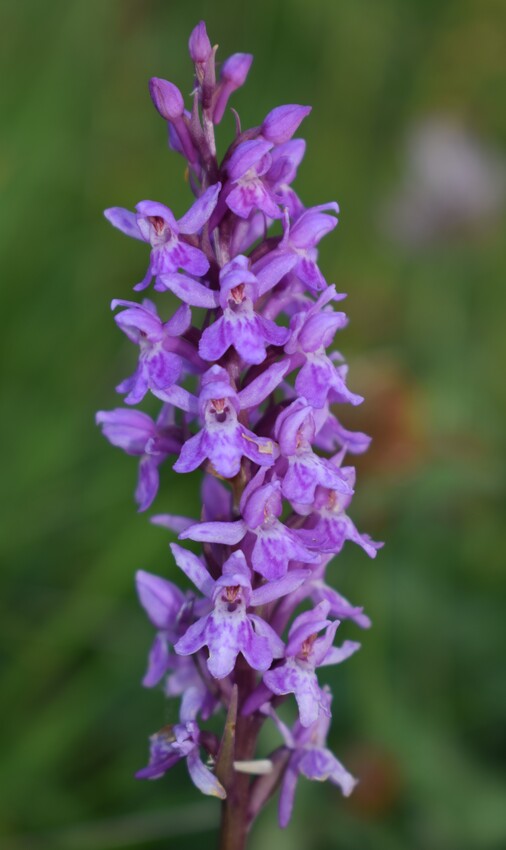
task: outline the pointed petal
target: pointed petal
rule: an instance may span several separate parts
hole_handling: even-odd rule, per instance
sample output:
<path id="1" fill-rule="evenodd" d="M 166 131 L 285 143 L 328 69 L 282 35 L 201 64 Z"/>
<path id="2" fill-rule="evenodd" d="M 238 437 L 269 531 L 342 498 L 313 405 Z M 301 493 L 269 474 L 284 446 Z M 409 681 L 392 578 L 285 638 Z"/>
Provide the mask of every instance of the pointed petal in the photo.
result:
<path id="1" fill-rule="evenodd" d="M 157 280 L 164 288 L 169 290 L 175 294 L 183 302 L 191 306 L 201 307 L 210 309 L 215 308 L 218 304 L 218 293 L 211 290 L 186 275 L 175 272 L 173 273 L 159 276 Z"/>
<path id="2" fill-rule="evenodd" d="M 327 652 L 321 661 L 319 661 L 318 666 L 328 666 L 340 663 L 352 656 L 357 651 L 361 648 L 361 644 L 357 642 L 348 640 L 343 642 L 342 647 L 331 647 Z"/>
<path id="3" fill-rule="evenodd" d="M 211 597 L 215 584 L 201 560 L 194 554 L 188 550 L 184 549 L 177 544 L 171 543 L 170 547 L 177 565 L 185 574 L 206 597 Z"/>
<path id="4" fill-rule="evenodd" d="M 104 210 L 104 215 L 109 222 L 115 227 L 127 235 L 141 241 L 145 241 L 138 227 L 135 213 L 120 207 L 115 207 Z"/>
<path id="5" fill-rule="evenodd" d="M 194 203 L 183 217 L 178 220 L 178 227 L 180 232 L 186 234 L 194 234 L 201 230 L 210 217 L 216 206 L 221 188 L 221 183 L 218 182 L 207 189 Z"/>
<path id="6" fill-rule="evenodd" d="M 171 626 L 182 606 L 184 599 L 181 590 L 169 581 L 140 569 L 136 574 L 136 586 L 139 599 L 150 620 L 157 629 L 166 630 Z"/>
<path id="7" fill-rule="evenodd" d="M 200 758 L 197 747 L 188 754 L 186 761 L 190 776 L 195 786 L 204 794 L 220 798 L 225 799 L 227 795 L 225 790 L 215 775 L 205 766 Z"/>
<path id="8" fill-rule="evenodd" d="M 222 315 L 218 320 L 205 329 L 199 343 L 199 355 L 205 360 L 212 362 L 221 358 L 230 345 L 230 341 L 227 332 L 227 323 Z"/>
<path id="9" fill-rule="evenodd" d="M 254 265 L 252 271 L 256 275 L 259 285 L 258 293 L 259 297 L 267 292 L 275 286 L 281 279 L 285 275 L 292 269 L 297 261 L 297 256 L 291 253 L 277 251 L 269 253 L 260 261 Z"/>
<path id="10" fill-rule="evenodd" d="M 289 364 L 285 362 L 280 362 L 272 365 L 260 375 L 252 381 L 243 389 L 238 394 L 241 409 L 255 407 L 267 398 L 281 382 L 289 368 Z"/>
<path id="11" fill-rule="evenodd" d="M 278 814 L 279 824 L 281 828 L 286 828 L 290 821 L 293 809 L 296 788 L 298 776 L 298 772 L 289 764 L 284 774 L 280 790 Z"/>
<path id="12" fill-rule="evenodd" d="M 206 643 L 206 627 L 209 615 L 199 619 L 189 627 L 183 636 L 178 640 L 174 646 L 175 651 L 179 655 L 186 656 L 191 655 L 200 650 Z"/>
<path id="13" fill-rule="evenodd" d="M 251 592 L 251 605 L 258 606 L 282 597 L 300 587 L 303 583 L 311 574 L 310 570 L 297 569 L 291 571 L 281 578 L 265 583 Z"/>
<path id="14" fill-rule="evenodd" d="M 143 512 L 149 508 L 157 494 L 159 485 L 158 459 L 155 459 L 151 456 L 145 456 L 140 459 L 137 486 L 135 492 L 135 498 L 139 512 Z"/>
<path id="15" fill-rule="evenodd" d="M 210 542 L 215 542 L 228 545 L 233 545 L 238 543 L 246 534 L 247 528 L 244 521 L 240 520 L 235 522 L 206 522 L 193 524 L 184 530 L 179 536 L 180 539 L 190 539 L 195 541 Z"/>

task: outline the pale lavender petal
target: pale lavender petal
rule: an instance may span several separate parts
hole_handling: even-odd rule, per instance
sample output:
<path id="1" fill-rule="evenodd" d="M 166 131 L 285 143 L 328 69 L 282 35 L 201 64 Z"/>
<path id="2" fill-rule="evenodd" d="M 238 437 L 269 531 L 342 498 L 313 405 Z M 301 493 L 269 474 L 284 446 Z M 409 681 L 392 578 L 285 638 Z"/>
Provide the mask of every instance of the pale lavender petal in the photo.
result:
<path id="1" fill-rule="evenodd" d="M 260 466 L 272 466 L 279 455 L 279 450 L 277 445 L 273 440 L 257 436 L 243 426 L 239 426 L 242 440 L 241 449 L 241 453 Z M 234 473 L 237 474 L 238 470 Z"/>
<path id="2" fill-rule="evenodd" d="M 310 570 L 297 569 L 291 571 L 281 578 L 273 581 L 269 581 L 252 591 L 251 598 L 251 604 L 254 606 L 262 605 L 284 596 L 301 586 L 303 583 L 311 574 Z"/>
<path id="3" fill-rule="evenodd" d="M 231 343 L 227 333 L 227 325 L 223 316 L 216 321 L 204 330 L 199 345 L 199 355 L 204 359 L 212 362 L 220 359 Z"/>
<path id="4" fill-rule="evenodd" d="M 183 217 L 178 220 L 178 227 L 180 232 L 186 234 L 194 234 L 201 230 L 201 229 L 208 220 L 216 206 L 221 188 L 221 183 L 218 182 L 207 189 L 194 203 Z"/>
<path id="5" fill-rule="evenodd" d="M 206 643 L 206 626 L 210 615 L 200 619 L 189 627 L 183 636 L 177 642 L 174 646 L 176 653 L 184 656 L 191 655 L 200 650 Z"/>
<path id="6" fill-rule="evenodd" d="M 270 651 L 272 658 L 282 658 L 284 654 L 285 645 L 279 636 L 267 622 L 258 616 L 253 614 L 249 614 L 248 617 L 250 621 L 253 625 L 256 633 L 266 641 Z"/>
<path id="7" fill-rule="evenodd" d="M 188 754 L 186 761 L 190 776 L 194 784 L 203 794 L 225 799 L 227 795 L 225 790 L 215 775 L 205 766 L 200 758 L 197 747 Z"/>
<path id="8" fill-rule="evenodd" d="M 302 774 L 311 780 L 324 781 L 328 779 L 340 787 L 344 796 L 349 796 L 356 785 L 356 781 L 353 777 L 335 757 L 329 750 L 320 748 L 311 748 L 303 754 L 299 762 L 299 769 Z"/>
<path id="9" fill-rule="evenodd" d="M 153 394 L 158 398 L 167 403 L 187 412 L 194 413 L 198 413 L 198 399 L 182 387 L 175 386 L 163 390 L 157 389 L 153 389 Z"/>
<path id="10" fill-rule="evenodd" d="M 164 636 L 157 634 L 151 648 L 148 659 L 148 667 L 142 681 L 143 686 L 150 688 L 157 685 L 168 670 L 169 653 L 168 652 L 167 641 Z"/>
<path id="11" fill-rule="evenodd" d="M 284 252 L 271 252 L 255 264 L 252 270 L 258 280 L 259 288 L 258 293 L 259 297 L 267 292 L 275 286 L 281 279 L 286 274 L 292 269 L 297 261 L 297 257 L 292 254 Z"/>
<path id="12" fill-rule="evenodd" d="M 132 212 L 126 209 L 118 207 L 114 207 L 105 210 L 104 215 L 109 222 L 115 227 L 127 235 L 138 240 L 145 241 L 141 233 L 137 224 L 137 216 Z"/>
<path id="13" fill-rule="evenodd" d="M 169 581 L 139 569 L 136 574 L 136 587 L 140 601 L 150 620 L 157 629 L 164 630 L 171 626 L 183 604 L 184 598 L 181 590 Z"/>
<path id="14" fill-rule="evenodd" d="M 254 179 L 243 182 L 239 182 L 230 193 L 226 196 L 226 203 L 231 210 L 240 218 L 247 219 L 252 211 L 261 210 L 269 218 L 280 218 L 282 214 L 277 203 L 273 199 L 266 186 L 262 183 L 260 179 Z"/>
<path id="15" fill-rule="evenodd" d="M 103 433 L 112 445 L 122 448 L 127 453 L 133 455 L 140 455 L 144 452 L 146 443 L 155 433 L 155 425 L 151 417 L 140 411 L 117 408 L 111 411 L 99 411 L 95 418 L 97 424 L 102 426 Z"/>
<path id="16" fill-rule="evenodd" d="M 291 332 L 288 328 L 278 326 L 276 323 L 263 317 L 259 317 L 260 326 L 265 341 L 270 344 L 276 346 L 283 346 L 286 344 Z"/>
<path id="17" fill-rule="evenodd" d="M 177 247 L 173 252 L 172 263 L 172 267 L 162 271 L 170 272 L 175 271 L 180 267 L 190 273 L 200 277 L 208 271 L 210 265 L 208 260 L 204 253 L 199 249 L 191 245 L 182 242 L 178 242 Z"/>
<path id="18" fill-rule="evenodd" d="M 160 275 L 157 282 L 172 292 L 185 303 L 191 306 L 201 307 L 210 309 L 215 308 L 218 304 L 218 293 L 211 290 L 186 275 L 175 272 L 167 275 Z"/>
<path id="19" fill-rule="evenodd" d="M 328 666 L 340 663 L 352 656 L 357 651 L 361 648 L 361 644 L 357 642 L 347 640 L 343 642 L 342 647 L 331 647 L 326 653 L 322 659 L 318 661 L 318 666 Z"/>
<path id="20" fill-rule="evenodd" d="M 157 494 L 159 485 L 159 476 L 158 467 L 159 459 L 156 459 L 151 456 L 145 456 L 140 459 L 138 478 L 135 494 L 135 498 L 138 508 L 141 513 L 149 508 Z"/>
<path id="21" fill-rule="evenodd" d="M 195 470 L 206 458 L 206 452 L 203 443 L 203 432 L 200 432 L 185 442 L 181 449 L 180 455 L 173 468 L 176 472 L 185 473 Z"/>
<path id="22" fill-rule="evenodd" d="M 238 641 L 242 654 L 250 666 L 255 670 L 262 672 L 269 668 L 274 658 L 267 639 L 264 635 L 256 633 L 250 622 L 244 623 L 238 634 Z"/>
<path id="23" fill-rule="evenodd" d="M 289 367 L 289 364 L 285 362 L 280 362 L 274 364 L 267 369 L 244 388 L 238 394 L 241 409 L 246 409 L 251 407 L 255 407 L 267 398 L 281 382 Z"/>
<path id="24" fill-rule="evenodd" d="M 236 544 L 242 540 L 247 530 L 244 521 L 240 520 L 235 522 L 205 522 L 193 524 L 188 527 L 179 535 L 180 539 L 190 539 L 195 541 L 210 542 L 217 542 L 222 544 L 231 545 Z"/>
<path id="25" fill-rule="evenodd" d="M 184 549 L 177 544 L 171 543 L 170 547 L 177 565 L 204 595 L 210 597 L 214 588 L 214 582 L 200 559 L 194 554 L 188 550 Z"/>
<path id="26" fill-rule="evenodd" d="M 290 821 L 293 809 L 296 788 L 298 777 L 298 771 L 289 764 L 285 771 L 282 782 L 280 792 L 278 814 L 279 824 L 281 828 L 286 828 Z"/>
<path id="27" fill-rule="evenodd" d="M 194 523 L 194 519 L 177 515 L 164 514 L 161 514 L 150 517 L 150 522 L 156 525 L 167 528 L 177 534 L 179 534 Z"/>

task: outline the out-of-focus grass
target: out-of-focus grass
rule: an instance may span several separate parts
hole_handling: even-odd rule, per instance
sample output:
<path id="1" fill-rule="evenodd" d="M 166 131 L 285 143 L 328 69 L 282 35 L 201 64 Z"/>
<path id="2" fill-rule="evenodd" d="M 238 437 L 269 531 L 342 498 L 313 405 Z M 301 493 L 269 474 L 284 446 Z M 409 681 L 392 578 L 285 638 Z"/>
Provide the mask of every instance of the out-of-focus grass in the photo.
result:
<path id="1" fill-rule="evenodd" d="M 498 850 L 506 844 L 503 778 L 505 686 L 502 667 L 504 529 L 501 514 L 503 467 L 505 256 L 499 220 L 412 253 L 383 238 L 378 213 L 399 176 L 401 142 L 410 123 L 434 112 L 457 116 L 499 149 L 506 143 L 503 100 L 506 10 L 501 2 L 368 0 L 345 3 L 259 0 L 254 4 L 122 0 L 39 3 L 6 1 L 0 13 L 3 39 L 0 161 L 4 370 L 1 649 L 1 820 L 4 848 L 189 847 L 211 841 L 213 806 L 200 808 L 182 766 L 159 783 L 135 783 L 131 775 L 146 759 L 147 735 L 173 717 L 174 707 L 138 686 L 152 632 L 134 598 L 132 579 L 136 567 L 173 575 L 166 534 L 135 514 L 132 499 L 136 463 L 108 446 L 93 426 L 93 411 L 119 404 L 112 387 L 133 368 L 134 352 L 116 331 L 108 309 L 112 297 L 127 298 L 145 268 L 146 250 L 113 232 L 101 217 L 103 207 L 156 197 L 182 212 L 189 200 L 180 160 L 166 152 L 163 125 L 148 101 L 147 80 L 153 74 L 170 77 L 188 94 L 192 82 L 185 44 L 190 28 L 204 16 L 223 57 L 236 50 L 252 51 L 256 57 L 248 86 L 234 98 L 245 125 L 257 123 L 277 102 L 311 102 L 315 108 L 304 129 L 309 149 L 297 186 L 308 205 L 337 197 L 343 210 L 338 230 L 323 248 L 323 267 L 348 298 L 351 325 L 338 343 L 351 362 L 350 385 L 368 396 L 363 409 L 347 413 L 347 423 L 373 432 L 375 447 L 361 460 L 354 516 L 359 526 L 388 541 L 375 564 L 348 546 L 332 568 L 337 586 L 370 613 L 375 628 L 364 635 L 362 653 L 329 675 L 336 693 L 332 745 L 364 780 L 354 799 L 342 801 L 332 786 L 301 784 L 292 828 L 278 835 L 273 805 L 261 819 L 252 846 L 348 850 Z M 178 478 L 167 469 L 157 510 L 184 512 L 196 510 L 196 477 Z"/>

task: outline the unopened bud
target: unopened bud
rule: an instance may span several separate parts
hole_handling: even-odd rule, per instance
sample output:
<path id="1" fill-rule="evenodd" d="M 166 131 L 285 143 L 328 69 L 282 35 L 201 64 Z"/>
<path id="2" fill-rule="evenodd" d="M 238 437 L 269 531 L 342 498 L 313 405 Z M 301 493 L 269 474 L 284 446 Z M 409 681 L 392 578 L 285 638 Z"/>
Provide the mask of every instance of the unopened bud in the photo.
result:
<path id="1" fill-rule="evenodd" d="M 211 43 L 207 34 L 205 23 L 204 21 L 200 21 L 191 33 L 188 44 L 190 56 L 193 62 L 197 64 L 204 64 L 209 57 L 212 51 Z"/>
<path id="2" fill-rule="evenodd" d="M 166 120 L 170 121 L 174 121 L 180 118 L 184 113 L 184 103 L 182 95 L 178 88 L 170 82 L 159 78 L 151 78 L 149 85 L 149 89 L 152 101 L 159 114 Z"/>
<path id="3" fill-rule="evenodd" d="M 218 96 L 214 107 L 213 120 L 215 124 L 219 124 L 223 116 L 230 95 L 237 89 L 243 85 L 246 79 L 254 57 L 250 54 L 240 53 L 236 53 L 229 57 L 223 64 L 221 71 L 221 78 L 218 92 Z"/>
<path id="4" fill-rule="evenodd" d="M 290 104 L 278 107 L 272 110 L 266 117 L 261 128 L 261 135 L 267 140 L 275 144 L 281 144 L 287 141 L 291 138 L 298 128 L 303 119 L 311 112 L 311 107 Z"/>

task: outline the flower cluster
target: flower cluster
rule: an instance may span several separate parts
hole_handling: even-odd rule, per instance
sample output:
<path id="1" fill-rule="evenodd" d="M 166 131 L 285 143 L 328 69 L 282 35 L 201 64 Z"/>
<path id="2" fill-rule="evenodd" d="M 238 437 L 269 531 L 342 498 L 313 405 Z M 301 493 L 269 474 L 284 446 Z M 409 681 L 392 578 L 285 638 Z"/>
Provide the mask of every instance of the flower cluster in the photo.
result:
<path id="1" fill-rule="evenodd" d="M 237 53 L 225 60 L 217 78 L 214 53 L 203 22 L 190 35 L 189 50 L 196 70 L 190 110 L 177 86 L 160 78 L 149 82 L 152 102 L 168 126 L 169 146 L 186 160 L 189 184 L 197 199 L 181 218 L 160 202 L 142 200 L 133 211 L 116 207 L 106 210 L 106 218 L 120 231 L 149 245 L 148 271 L 134 289 L 167 293 L 181 303 L 170 318 L 161 318 L 154 301 L 113 300 L 116 324 L 138 348 L 138 367 L 117 388 L 127 406 L 96 415 L 109 442 L 140 459 L 136 499 L 140 511 L 149 509 L 158 491 L 160 464 L 169 462 L 176 474 L 203 471 L 201 521 L 162 513 L 152 520 L 186 540 L 203 543 L 200 557 L 177 543 L 170 545 L 175 562 L 195 588 L 185 592 L 168 580 L 141 570 L 137 575 L 138 596 L 156 632 L 143 685 L 162 685 L 168 697 L 181 697 L 179 723 L 152 735 L 150 763 L 137 776 L 156 779 L 185 757 L 192 780 L 203 793 L 225 798 L 251 822 L 277 785 L 281 783 L 280 824 L 289 823 L 297 775 L 334 782 L 348 796 L 355 781 L 325 746 L 332 699 L 317 677 L 319 668 L 343 662 L 360 647 L 354 640 L 333 645 L 341 621 L 347 618 L 363 629 L 371 625 L 366 615 L 326 583 L 327 565 L 350 539 L 373 558 L 380 545 L 358 531 L 347 512 L 355 487 L 355 471 L 344 458 L 367 450 L 369 437 L 346 430 L 335 414 L 339 405 L 363 401 L 347 387 L 347 367 L 332 349 L 335 333 L 346 326 L 347 316 L 333 306 L 345 297 L 327 282 L 318 264 L 318 243 L 338 225 L 336 202 L 306 208 L 292 187 L 306 144 L 294 136 L 310 107 L 286 104 L 273 109 L 259 126 L 243 131 L 235 111 L 236 135 L 220 162 L 216 154 L 214 127 L 221 121 L 230 96 L 245 82 L 253 57 Z M 266 760 L 255 761 L 255 740 L 262 722 L 274 722 L 283 739 L 280 748 Z M 222 706 L 230 717 L 221 741 L 201 726 Z M 299 716 L 291 731 L 278 716 L 279 705 L 294 698 Z M 149 393 L 162 403 L 156 419 L 135 408 Z"/>

